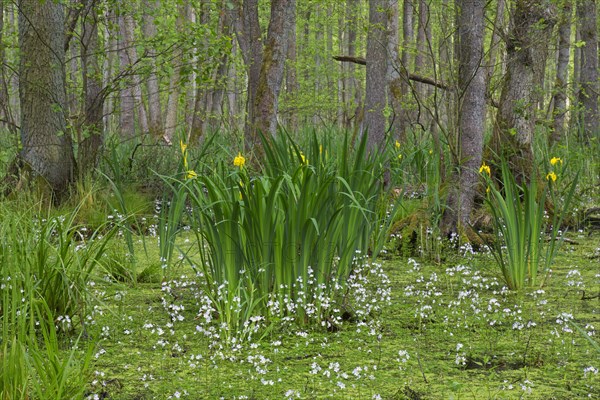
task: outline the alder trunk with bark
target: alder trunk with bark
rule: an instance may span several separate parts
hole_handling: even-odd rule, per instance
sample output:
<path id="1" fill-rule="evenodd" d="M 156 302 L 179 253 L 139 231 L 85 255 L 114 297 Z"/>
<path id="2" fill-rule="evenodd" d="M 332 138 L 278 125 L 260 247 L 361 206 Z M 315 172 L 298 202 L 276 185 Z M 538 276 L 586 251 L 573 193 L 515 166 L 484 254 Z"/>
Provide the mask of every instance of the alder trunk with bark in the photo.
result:
<path id="1" fill-rule="evenodd" d="M 289 31 L 292 27 L 293 16 L 296 8 L 296 0 L 272 0 L 271 5 L 271 13 L 258 82 L 253 108 L 253 120 L 250 120 L 251 128 L 250 136 L 246 138 L 247 143 L 258 149 L 260 145 L 259 131 L 266 135 L 276 136 L 277 131 L 278 99 L 283 77 L 287 48 Z"/>
<path id="2" fill-rule="evenodd" d="M 148 125 L 149 133 L 156 139 L 160 138 L 163 134 L 162 115 L 159 86 L 159 81 L 156 72 L 156 61 L 157 53 L 152 42 L 158 33 L 155 21 L 155 15 L 160 6 L 160 1 L 156 0 L 143 0 L 145 11 L 142 24 L 142 29 L 145 39 L 148 43 L 146 51 L 149 59 L 150 66 L 150 70 L 146 85 L 148 104 Z"/>
<path id="3" fill-rule="evenodd" d="M 261 69 L 263 53 L 263 45 L 259 19 L 258 16 L 258 0 L 236 0 L 236 11 L 234 24 L 236 33 L 236 37 L 247 72 L 247 92 L 246 115 L 244 129 L 244 135 L 246 139 L 252 137 L 253 131 L 256 96 Z"/>
<path id="4" fill-rule="evenodd" d="M 386 105 L 386 92 L 387 84 L 386 75 L 388 68 L 388 50 L 387 45 L 389 38 L 389 33 L 387 29 L 387 13 L 389 9 L 389 0 L 369 0 L 369 28 L 367 37 L 366 68 L 366 87 L 364 117 L 364 127 L 361 134 L 368 134 L 367 147 L 369 152 L 376 150 L 382 150 L 385 142 L 386 126 L 386 118 L 384 112 Z"/>
<path id="5" fill-rule="evenodd" d="M 139 61 L 135 44 L 134 32 L 135 32 L 134 20 L 130 10 L 121 9 L 117 18 L 119 27 L 119 56 L 121 71 L 128 78 L 124 88 L 121 92 L 121 107 L 120 126 L 121 134 L 124 138 L 131 139 L 136 137 L 136 123 L 140 132 L 144 134 L 148 132 L 148 123 L 147 116 L 142 99 L 142 95 L 140 78 L 136 70 Z M 124 7 L 126 6 L 125 1 L 119 4 Z"/>
<path id="6" fill-rule="evenodd" d="M 184 4 L 177 4 L 178 15 L 176 21 L 176 27 L 177 33 L 181 41 L 177 45 L 174 51 L 174 56 L 172 60 L 172 65 L 173 71 L 170 76 L 169 89 L 163 139 L 167 144 L 171 144 L 176 132 L 179 107 L 179 101 L 181 85 L 180 86 L 181 69 L 183 62 L 183 55 L 182 42 L 184 30 L 183 26 L 186 16 L 189 11 L 189 7 Z"/>
<path id="7" fill-rule="evenodd" d="M 78 172 L 80 177 L 91 171 L 96 167 L 101 147 L 103 143 L 103 113 L 104 95 L 102 91 L 102 73 L 98 59 L 99 50 L 98 41 L 98 21 L 95 7 L 98 0 L 84 0 L 82 17 L 81 53 L 82 79 L 84 95 L 84 118 L 83 123 L 79 130 Z"/>
<path id="8" fill-rule="evenodd" d="M 20 79 L 19 94 L 21 109 L 21 138 L 22 150 L 19 156 L 31 169 L 36 174 L 42 177 L 58 197 L 65 193 L 74 176 L 75 161 L 70 137 L 66 129 L 65 108 L 66 104 L 65 73 L 64 22 L 64 8 L 62 4 L 54 1 L 18 0 L 19 44 L 20 55 L 19 66 Z"/>
<path id="9" fill-rule="evenodd" d="M 403 132 L 402 113 L 403 115 L 402 104 L 402 73 L 401 59 L 399 51 L 399 10 L 397 1 L 391 1 L 389 4 L 389 10 L 387 14 L 388 19 L 387 23 L 389 32 L 388 49 L 388 61 L 387 76 L 389 99 L 392 111 L 391 130 L 393 136 L 400 139 L 404 136 Z"/>
<path id="10" fill-rule="evenodd" d="M 411 86 L 409 83 L 408 76 L 413 63 L 410 49 L 414 47 L 414 7 L 413 0 L 404 0 L 403 5 L 403 14 L 402 27 L 403 37 L 402 41 L 401 64 L 400 66 L 403 78 L 400 86 L 402 108 L 399 114 L 399 119 L 400 129 L 398 137 L 400 142 L 406 141 L 406 131 L 410 128 L 411 120 L 411 113 L 410 109 L 413 103 L 411 97 Z"/>
<path id="11" fill-rule="evenodd" d="M 599 138 L 600 116 L 598 113 L 598 91 L 599 87 L 598 80 L 598 53 L 597 12 L 595 0 L 578 0 L 577 9 L 578 18 L 580 26 L 581 42 L 585 44 L 581 48 L 579 85 L 579 102 L 583 109 L 582 112 L 580 126 L 583 130 L 582 140 L 588 144 L 593 137 Z"/>
<path id="12" fill-rule="evenodd" d="M 531 178 L 533 162 L 533 137 L 535 132 L 537 104 L 545 70 L 548 46 L 547 38 L 551 35 L 554 19 L 553 8 L 544 0 L 517 0 L 511 20 L 507 42 L 507 68 L 503 84 L 494 133 L 494 141 L 493 146 L 496 154 L 501 156 L 510 161 L 510 167 L 518 183 L 528 182 Z"/>
<path id="13" fill-rule="evenodd" d="M 478 173 L 482 160 L 484 130 L 485 110 L 486 72 L 483 65 L 484 49 L 484 16 L 485 0 L 457 0 L 457 36 L 458 44 L 457 48 L 459 99 L 459 153 L 455 173 L 451 179 L 451 186 L 446 208 L 442 220 L 442 229 L 446 234 L 450 232 L 459 232 L 469 228 L 469 222 L 480 177 Z"/>
<path id="14" fill-rule="evenodd" d="M 291 27 L 288 33 L 286 73 L 286 84 L 288 103 L 291 106 L 288 112 L 288 126 L 291 132 L 296 132 L 298 128 L 298 103 L 297 98 L 299 91 L 299 84 L 297 76 L 297 57 L 296 22 L 296 15 L 294 12 L 292 16 Z"/>
<path id="15" fill-rule="evenodd" d="M 550 135 L 549 140 L 551 146 L 559 142 L 564 135 L 565 123 L 565 118 L 567 111 L 567 89 L 570 49 L 571 23 L 572 6 L 570 0 L 565 0 L 562 7 L 558 31 L 558 42 L 556 72 L 556 78 L 554 86 L 553 105 L 553 114 L 552 131 Z"/>
<path id="16" fill-rule="evenodd" d="M 347 88 L 350 95 L 346 97 L 350 100 L 348 107 L 351 112 L 348 112 L 348 116 L 346 122 L 348 129 L 352 124 L 354 120 L 354 128 L 355 132 L 362 130 L 363 118 L 363 106 L 362 89 L 360 80 L 356 78 L 356 68 L 353 62 L 348 65 L 348 74 L 349 76 Z M 347 0 L 346 15 L 348 27 L 347 29 L 348 35 L 348 55 L 352 57 L 356 56 L 357 38 L 358 10 L 360 5 L 359 0 Z"/>

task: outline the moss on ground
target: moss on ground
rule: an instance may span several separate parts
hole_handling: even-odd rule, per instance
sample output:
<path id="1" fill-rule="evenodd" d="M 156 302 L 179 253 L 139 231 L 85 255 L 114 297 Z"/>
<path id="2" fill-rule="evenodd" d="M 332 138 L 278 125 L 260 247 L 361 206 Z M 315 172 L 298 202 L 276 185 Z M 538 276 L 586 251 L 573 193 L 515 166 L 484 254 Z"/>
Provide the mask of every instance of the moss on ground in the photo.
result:
<path id="1" fill-rule="evenodd" d="M 170 271 L 170 280 L 151 283 L 109 283 L 98 279 L 95 291 L 102 299 L 88 326 L 90 339 L 99 341 L 93 366 L 95 380 L 90 386 L 90 396 L 115 399 L 161 399 L 172 398 L 209 399 L 270 399 L 291 398 L 314 399 L 518 399 L 600 398 L 600 353 L 572 324 L 573 320 L 598 343 L 600 338 L 600 261 L 597 257 L 600 235 L 570 235 L 577 244 L 565 243 L 555 260 L 552 274 L 542 289 L 535 288 L 516 294 L 503 290 L 491 256 L 464 251 L 447 257 L 444 265 L 392 256 L 383 265 L 392 282 L 392 299 L 382 313 L 367 321 L 346 321 L 333 333 L 319 327 L 277 326 L 246 343 L 227 343 L 198 331 L 198 288 L 192 271 L 181 265 Z M 138 272 L 156 263 L 156 253 L 138 257 Z"/>

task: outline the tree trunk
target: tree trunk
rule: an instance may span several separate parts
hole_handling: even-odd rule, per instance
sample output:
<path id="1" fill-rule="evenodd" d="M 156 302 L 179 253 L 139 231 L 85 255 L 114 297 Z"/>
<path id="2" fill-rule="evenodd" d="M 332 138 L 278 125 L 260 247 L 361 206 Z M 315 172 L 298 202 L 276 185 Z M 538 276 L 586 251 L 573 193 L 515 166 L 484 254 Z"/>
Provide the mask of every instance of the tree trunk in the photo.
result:
<path id="1" fill-rule="evenodd" d="M 215 86 L 211 92 L 212 101 L 211 102 L 210 116 L 208 120 L 208 126 L 210 130 L 215 131 L 224 123 L 224 99 L 228 69 L 230 62 L 230 57 L 231 53 L 224 51 L 220 56 L 219 63 L 217 68 L 214 73 L 214 78 Z M 219 18 L 218 31 L 221 36 L 227 37 L 231 37 L 230 20 L 231 15 L 225 12 L 221 12 Z"/>
<path id="2" fill-rule="evenodd" d="M 388 65 L 387 69 L 388 95 L 392 110 L 392 114 L 391 131 L 393 136 L 403 140 L 404 136 L 403 129 L 402 116 L 403 112 L 402 107 L 402 61 L 399 54 L 399 15 L 398 4 L 395 0 L 389 3 L 390 8 L 387 14 L 388 19 L 387 24 L 389 28 L 388 53 Z"/>
<path id="3" fill-rule="evenodd" d="M 119 29 L 120 33 L 119 40 L 119 57 L 122 71 L 126 71 L 125 74 L 129 79 L 121 94 L 121 134 L 126 138 L 130 139 L 136 137 L 136 133 L 135 124 L 136 120 L 135 115 L 137 110 L 137 122 L 140 133 L 144 134 L 148 132 L 148 121 L 142 98 L 140 79 L 135 70 L 137 68 L 138 58 L 134 38 L 134 18 L 122 9 L 118 17 Z M 122 2 L 119 4 L 123 5 L 126 3 Z"/>
<path id="4" fill-rule="evenodd" d="M 9 108 L 9 99 L 8 86 L 6 80 L 4 65 L 5 54 L 3 42 L 4 26 L 4 4 L 3 0 L 0 0 L 0 126 L 4 127 L 7 126 L 11 129 L 15 129 L 10 126 L 12 121 L 11 114 Z"/>
<path id="5" fill-rule="evenodd" d="M 117 33 L 110 28 L 117 25 L 117 19 L 114 10 L 109 10 L 106 15 L 106 19 L 109 23 L 104 26 L 104 34 L 106 38 L 107 53 L 103 65 L 103 74 L 102 87 L 108 88 L 111 84 L 112 76 L 113 72 L 116 68 L 115 57 L 118 52 L 118 44 Z M 103 108 L 103 121 L 104 129 L 108 132 L 112 132 L 118 130 L 114 128 L 115 100 L 116 94 L 114 90 L 111 90 L 107 93 Z"/>
<path id="6" fill-rule="evenodd" d="M 570 52 L 570 46 L 572 5 L 570 0 L 565 0 L 562 7 L 561 13 L 560 24 L 558 30 L 558 40 L 556 76 L 553 99 L 553 118 L 552 131 L 549 140 L 551 146 L 559 142 L 564 135 L 565 123 L 565 116 L 567 112 L 567 103 L 566 105 L 568 75 Z"/>
<path id="7" fill-rule="evenodd" d="M 179 106 L 180 91 L 181 87 L 180 83 L 181 69 L 183 61 L 183 51 L 182 47 L 183 37 L 183 25 L 186 18 L 187 6 L 182 3 L 177 6 L 178 10 L 178 14 L 176 22 L 176 26 L 179 42 L 176 47 L 174 56 L 172 60 L 173 70 L 170 78 L 168 99 L 163 139 L 167 144 L 171 144 L 176 131 Z"/>
<path id="8" fill-rule="evenodd" d="M 66 96 L 65 83 L 64 8 L 61 3 L 50 1 L 41 3 L 37 0 L 20 0 L 18 4 L 19 14 L 19 48 L 20 52 L 19 71 L 20 80 L 19 95 L 21 106 L 21 138 L 22 150 L 19 156 L 35 173 L 44 178 L 54 193 L 60 198 L 66 191 L 74 175 L 74 156 L 69 134 L 66 130 L 65 109 Z"/>
<path id="9" fill-rule="evenodd" d="M 401 101 L 403 108 L 399 115 L 400 130 L 398 139 L 404 143 L 406 136 L 406 132 L 410 126 L 411 122 L 411 114 L 409 110 L 409 106 L 412 102 L 410 96 L 410 86 L 407 78 L 412 64 L 412 58 L 410 49 L 414 46 L 414 26 L 413 22 L 414 8 L 413 0 L 404 0 L 403 5 L 403 23 L 402 25 L 403 37 L 401 59 L 401 70 L 404 76 L 401 82 Z"/>
<path id="10" fill-rule="evenodd" d="M 428 58 L 429 50 L 429 45 L 431 37 L 431 30 L 429 22 L 429 6 L 427 0 L 419 0 L 417 36 L 416 41 L 415 71 L 424 71 L 428 66 L 426 60 Z M 418 83 L 415 85 L 421 102 L 428 96 L 429 88 L 425 85 Z M 422 123 L 424 121 L 418 121 Z"/>
<path id="11" fill-rule="evenodd" d="M 459 41 L 457 58 L 459 71 L 458 81 L 461 103 L 459 107 L 459 157 L 455 175 L 451 180 L 457 185 L 452 185 L 442 221 L 442 225 L 444 233 L 456 232 L 468 227 L 470 217 L 478 183 L 480 179 L 478 172 L 482 161 L 483 141 L 484 133 L 486 77 L 485 70 L 482 64 L 484 53 L 483 43 L 484 39 L 484 16 L 485 0 L 457 0 L 457 26 L 458 30 L 456 39 Z"/>
<path id="12" fill-rule="evenodd" d="M 127 139 L 132 139 L 136 136 L 135 123 L 135 103 L 133 91 L 133 84 L 127 81 L 120 92 L 119 132 L 122 138 Z M 130 75 L 124 71 L 131 68 L 131 61 L 127 51 L 128 47 L 132 45 L 127 39 L 127 29 L 125 20 L 126 16 L 118 15 L 117 17 L 119 28 L 119 38 L 117 43 L 120 69 L 126 76 Z"/>
<path id="13" fill-rule="evenodd" d="M 349 104 L 355 108 L 349 116 L 347 122 L 347 128 L 352 125 L 351 121 L 354 120 L 354 129 L 356 133 L 362 130 L 363 116 L 363 109 L 362 88 L 360 82 L 356 77 L 356 66 L 351 62 L 348 69 L 349 80 L 348 89 L 349 93 L 353 94 L 353 101 Z M 358 10 L 360 4 L 358 0 L 348 0 L 346 9 L 346 13 L 348 22 L 348 55 L 352 57 L 356 55 L 357 34 Z"/>
<path id="14" fill-rule="evenodd" d="M 191 128 L 189 133 L 188 142 L 191 143 L 195 143 L 199 141 L 204 133 L 205 125 L 208 95 L 207 91 L 203 84 L 199 84 L 196 88 L 194 98 L 194 111 L 193 111 Z M 203 62 L 203 58 L 199 56 L 202 52 L 207 52 L 209 44 L 208 39 L 204 39 L 195 50 L 198 56 L 197 60 L 198 64 L 197 68 L 200 72 L 204 67 L 199 63 Z M 209 21 L 209 14 L 208 4 L 202 2 L 199 17 L 201 26 L 208 25 Z"/>
<path id="15" fill-rule="evenodd" d="M 288 103 L 291 106 L 288 112 L 289 128 L 294 133 L 298 128 L 298 99 L 299 85 L 297 77 L 297 55 L 296 32 L 296 13 L 293 13 L 291 24 L 291 28 L 288 33 L 286 75 L 286 84 Z"/>
<path id="16" fill-rule="evenodd" d="M 486 71 L 486 84 L 489 89 L 496 66 L 499 52 L 499 48 L 501 41 L 501 33 L 504 28 L 504 15 L 506 3 L 506 0 L 498 0 L 496 10 L 495 20 L 490 41 L 490 48 Z"/>
<path id="17" fill-rule="evenodd" d="M 247 94 L 245 131 L 245 138 L 251 138 L 253 134 L 253 127 L 255 119 L 255 110 L 256 96 L 261 69 L 263 53 L 263 46 L 259 20 L 258 15 L 258 0 L 243 0 L 243 4 L 239 5 L 241 0 L 237 0 L 237 11 L 234 23 L 238 43 L 247 71 Z"/>
<path id="18" fill-rule="evenodd" d="M 580 127 L 583 128 L 583 141 L 588 144 L 593 137 L 600 138 L 599 128 L 598 101 L 598 44 L 596 2 L 595 0 L 578 0 L 577 9 L 578 19 L 580 26 L 581 40 L 584 44 L 581 49 L 579 89 L 579 102 L 583 109 Z"/>
<path id="19" fill-rule="evenodd" d="M 258 83 L 255 101 L 253 105 L 253 114 L 254 120 L 250 120 L 251 128 L 251 134 L 245 140 L 255 148 L 260 149 L 260 141 L 258 132 L 275 137 L 277 129 L 278 97 L 282 82 L 288 41 L 287 37 L 292 26 L 293 16 L 296 6 L 296 0 L 273 0 L 271 4 L 271 14 Z"/>
<path id="20" fill-rule="evenodd" d="M 533 162 L 533 138 L 536 121 L 536 109 L 538 98 L 537 91 L 540 91 L 546 62 L 548 45 L 547 38 L 551 35 L 554 17 L 552 8 L 548 7 L 544 0 L 517 0 L 511 21 L 507 43 L 507 69 L 504 80 L 495 129 L 495 146 L 496 154 L 503 155 L 506 160 L 510 160 L 512 172 L 519 183 L 528 182 L 531 177 Z"/>
<path id="21" fill-rule="evenodd" d="M 159 81 L 156 72 L 156 65 L 155 65 L 157 54 L 152 41 L 157 36 L 157 29 L 154 22 L 156 13 L 160 6 L 160 1 L 156 0 L 143 0 L 145 11 L 142 25 L 142 29 L 145 39 L 149 43 L 146 51 L 148 56 L 151 69 L 147 80 L 146 85 L 148 104 L 148 129 L 153 138 L 157 139 L 163 136 L 162 112 L 159 87 Z"/>
<path id="22" fill-rule="evenodd" d="M 240 108 L 238 104 L 238 94 L 240 85 L 238 83 L 239 80 L 237 72 L 236 63 L 232 62 L 228 65 L 227 101 L 229 118 L 229 128 L 231 132 L 237 132 L 241 125 L 239 120 Z M 232 43 L 231 59 L 236 59 L 237 55 L 238 47 L 234 40 Z"/>
<path id="23" fill-rule="evenodd" d="M 389 0 L 369 0 L 369 27 L 367 39 L 367 49 L 365 111 L 365 125 L 362 134 L 368 134 L 367 146 L 369 151 L 382 150 L 385 141 L 386 127 L 386 119 L 384 112 L 386 105 L 386 74 L 388 67 L 388 49 L 387 45 L 389 36 L 387 29 L 387 13 L 389 9 Z"/>
<path id="24" fill-rule="evenodd" d="M 86 137 L 79 137 L 78 166 L 79 177 L 92 170 L 96 167 L 100 150 L 103 143 L 103 108 L 104 98 L 102 92 L 102 74 L 98 60 L 99 49 L 98 44 L 98 22 L 95 8 L 97 0 L 85 0 L 82 17 L 81 56 L 83 89 L 84 93 L 84 121 L 78 132 L 84 133 Z"/>
<path id="25" fill-rule="evenodd" d="M 324 25 L 321 21 L 322 13 L 318 4 L 316 3 L 314 13 L 315 17 L 314 38 L 315 47 L 316 51 L 314 53 L 314 65 L 313 74 L 314 86 L 313 95 L 315 99 L 318 98 L 322 90 L 321 86 L 322 70 L 321 66 L 323 58 L 324 49 L 320 47 L 323 42 Z M 321 107 L 315 107 L 312 112 L 312 118 L 311 125 L 317 127 L 320 121 Z"/>

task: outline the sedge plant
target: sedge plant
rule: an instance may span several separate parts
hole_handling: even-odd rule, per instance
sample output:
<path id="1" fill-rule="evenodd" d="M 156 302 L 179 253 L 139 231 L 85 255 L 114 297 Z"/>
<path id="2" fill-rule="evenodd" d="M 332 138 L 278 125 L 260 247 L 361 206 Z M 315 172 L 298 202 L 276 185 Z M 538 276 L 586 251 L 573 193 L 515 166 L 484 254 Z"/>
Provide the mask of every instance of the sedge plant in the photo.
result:
<path id="1" fill-rule="evenodd" d="M 501 164 L 501 189 L 496 188 L 491 178 L 491 167 L 483 163 L 479 171 L 487 182 L 487 200 L 493 216 L 495 240 L 490 245 L 491 252 L 501 270 L 502 276 L 509 289 L 518 290 L 528 286 L 542 286 L 548 273 L 558 246 L 562 240 L 558 235 L 565 213 L 570 207 L 577 181 L 577 175 L 564 189 L 565 196 L 558 196 L 556 187 L 559 176 L 564 177 L 564 168 L 557 170 L 563 165 L 554 158 L 549 162 L 553 168 L 546 174 L 546 182 L 542 187 L 534 176 L 527 185 L 518 185 L 505 159 Z M 549 220 L 546 215 L 545 206 L 549 195 L 555 207 Z M 559 203 L 559 197 L 563 198 L 562 207 Z"/>
<path id="2" fill-rule="evenodd" d="M 103 229 L 103 238 L 94 232 L 85 243 L 78 233 L 78 227 L 72 224 L 78 209 L 69 214 L 59 217 L 48 215 L 40 217 L 42 210 L 34 205 L 28 208 L 5 201 L 0 206 L 0 343 L 0 399 L 57 398 L 81 398 L 86 387 L 85 372 L 88 368 L 94 344 L 90 342 L 84 359 L 79 359 L 78 340 L 66 356 L 59 343 L 59 333 L 72 328 L 71 319 L 77 317 L 82 324 L 87 314 L 87 305 L 90 301 L 89 284 L 93 272 L 99 264 L 107 242 L 113 235 L 110 230 Z M 57 321 L 68 321 L 62 324 Z"/>

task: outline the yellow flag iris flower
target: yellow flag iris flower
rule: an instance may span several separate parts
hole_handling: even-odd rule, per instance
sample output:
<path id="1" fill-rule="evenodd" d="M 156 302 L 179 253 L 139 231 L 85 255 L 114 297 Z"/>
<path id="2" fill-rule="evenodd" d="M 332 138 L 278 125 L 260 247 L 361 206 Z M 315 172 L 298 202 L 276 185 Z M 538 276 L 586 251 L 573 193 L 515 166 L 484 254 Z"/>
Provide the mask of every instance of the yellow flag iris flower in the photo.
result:
<path id="1" fill-rule="evenodd" d="M 234 166 L 241 168 L 245 165 L 246 160 L 244 159 L 246 158 L 241 155 L 241 152 L 238 152 L 238 155 L 234 158 L 233 162 Z"/>

